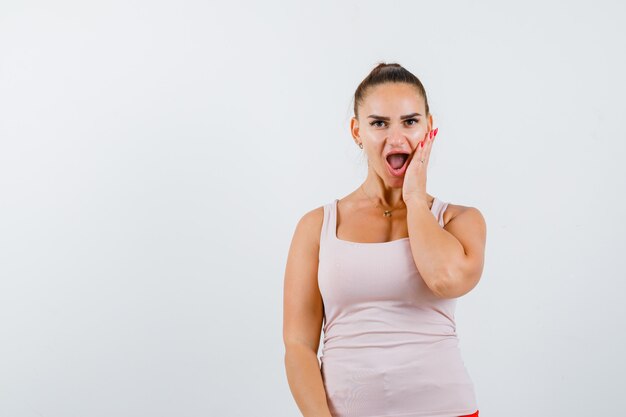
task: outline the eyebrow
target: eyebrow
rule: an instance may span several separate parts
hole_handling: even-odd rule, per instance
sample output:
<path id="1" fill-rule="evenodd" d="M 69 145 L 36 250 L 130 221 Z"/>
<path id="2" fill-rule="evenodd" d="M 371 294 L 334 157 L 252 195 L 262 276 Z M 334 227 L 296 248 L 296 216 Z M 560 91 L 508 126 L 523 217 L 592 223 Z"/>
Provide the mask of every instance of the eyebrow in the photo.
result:
<path id="1" fill-rule="evenodd" d="M 391 118 L 382 116 L 374 115 L 369 115 L 368 118 L 373 118 L 388 121 L 390 121 L 390 119 Z M 421 114 L 417 113 L 411 113 L 413 114 L 404 115 L 399 118 L 402 120 L 416 116 L 421 116 Z"/>

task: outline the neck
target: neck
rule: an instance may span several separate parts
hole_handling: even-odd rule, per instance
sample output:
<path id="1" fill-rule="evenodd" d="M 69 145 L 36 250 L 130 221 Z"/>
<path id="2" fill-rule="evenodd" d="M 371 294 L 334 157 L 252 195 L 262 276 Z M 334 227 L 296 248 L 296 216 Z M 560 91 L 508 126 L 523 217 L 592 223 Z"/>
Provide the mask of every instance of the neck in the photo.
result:
<path id="1" fill-rule="evenodd" d="M 402 196 L 402 181 L 398 187 L 393 187 L 385 183 L 383 179 L 375 173 L 370 170 L 366 179 L 361 186 L 363 190 L 366 194 L 366 198 L 380 205 L 381 207 L 391 209 L 403 209 L 405 206 Z M 428 201 L 432 203 L 433 197 L 427 194 Z"/>
<path id="2" fill-rule="evenodd" d="M 402 196 L 402 187 L 391 187 L 383 181 L 381 177 L 370 175 L 361 186 L 369 199 L 374 202 L 385 208 L 403 208 L 404 206 Z"/>

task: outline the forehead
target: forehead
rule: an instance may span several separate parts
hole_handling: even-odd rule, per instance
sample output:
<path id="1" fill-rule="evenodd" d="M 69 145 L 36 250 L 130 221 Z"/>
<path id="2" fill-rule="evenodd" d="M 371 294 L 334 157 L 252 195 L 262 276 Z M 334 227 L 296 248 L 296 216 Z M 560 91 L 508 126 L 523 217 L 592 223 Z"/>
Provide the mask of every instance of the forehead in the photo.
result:
<path id="1" fill-rule="evenodd" d="M 367 93 L 363 105 L 364 110 L 380 114 L 400 113 L 404 114 L 412 112 L 425 113 L 425 104 L 423 99 L 415 86 L 405 83 L 385 83 L 372 87 Z"/>

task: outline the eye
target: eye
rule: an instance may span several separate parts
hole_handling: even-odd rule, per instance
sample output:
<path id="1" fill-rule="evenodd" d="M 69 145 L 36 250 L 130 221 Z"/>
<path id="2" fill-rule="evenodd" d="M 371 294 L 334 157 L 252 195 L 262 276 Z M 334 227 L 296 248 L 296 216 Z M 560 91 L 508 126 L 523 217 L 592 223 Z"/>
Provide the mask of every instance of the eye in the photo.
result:
<path id="1" fill-rule="evenodd" d="M 384 122 L 380 120 L 376 120 L 372 122 L 370 122 L 370 125 L 378 127 L 383 127 L 381 126 L 376 125 L 376 123 L 384 123 Z"/>
<path id="2" fill-rule="evenodd" d="M 406 122 L 410 122 L 411 121 L 416 122 L 409 125 L 412 126 L 418 123 L 419 121 L 417 119 L 413 118 L 409 119 L 407 119 Z"/>

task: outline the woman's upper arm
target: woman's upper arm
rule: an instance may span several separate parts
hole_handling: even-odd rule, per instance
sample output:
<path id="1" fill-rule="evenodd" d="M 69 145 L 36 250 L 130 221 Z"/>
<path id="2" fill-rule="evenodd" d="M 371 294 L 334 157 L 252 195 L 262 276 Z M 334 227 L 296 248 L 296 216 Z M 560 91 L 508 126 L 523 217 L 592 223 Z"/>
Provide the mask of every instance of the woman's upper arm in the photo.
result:
<path id="1" fill-rule="evenodd" d="M 460 206 L 459 213 L 450 220 L 443 228 L 453 235 L 459 242 L 463 249 L 463 254 L 456 266 L 453 276 L 453 282 L 449 283 L 449 287 L 455 286 L 451 296 L 459 297 L 471 291 L 478 283 L 481 277 L 484 266 L 486 239 L 486 222 L 481 212 L 475 207 Z"/>
<path id="2" fill-rule="evenodd" d="M 299 221 L 296 226 L 289 249 L 285 271 L 284 282 L 283 317 L 283 339 L 286 347 L 291 344 L 298 344 L 307 346 L 317 353 L 319 345 L 323 319 L 323 304 L 317 281 L 319 254 L 319 241 L 324 214 L 322 206 L 306 213 Z"/>

